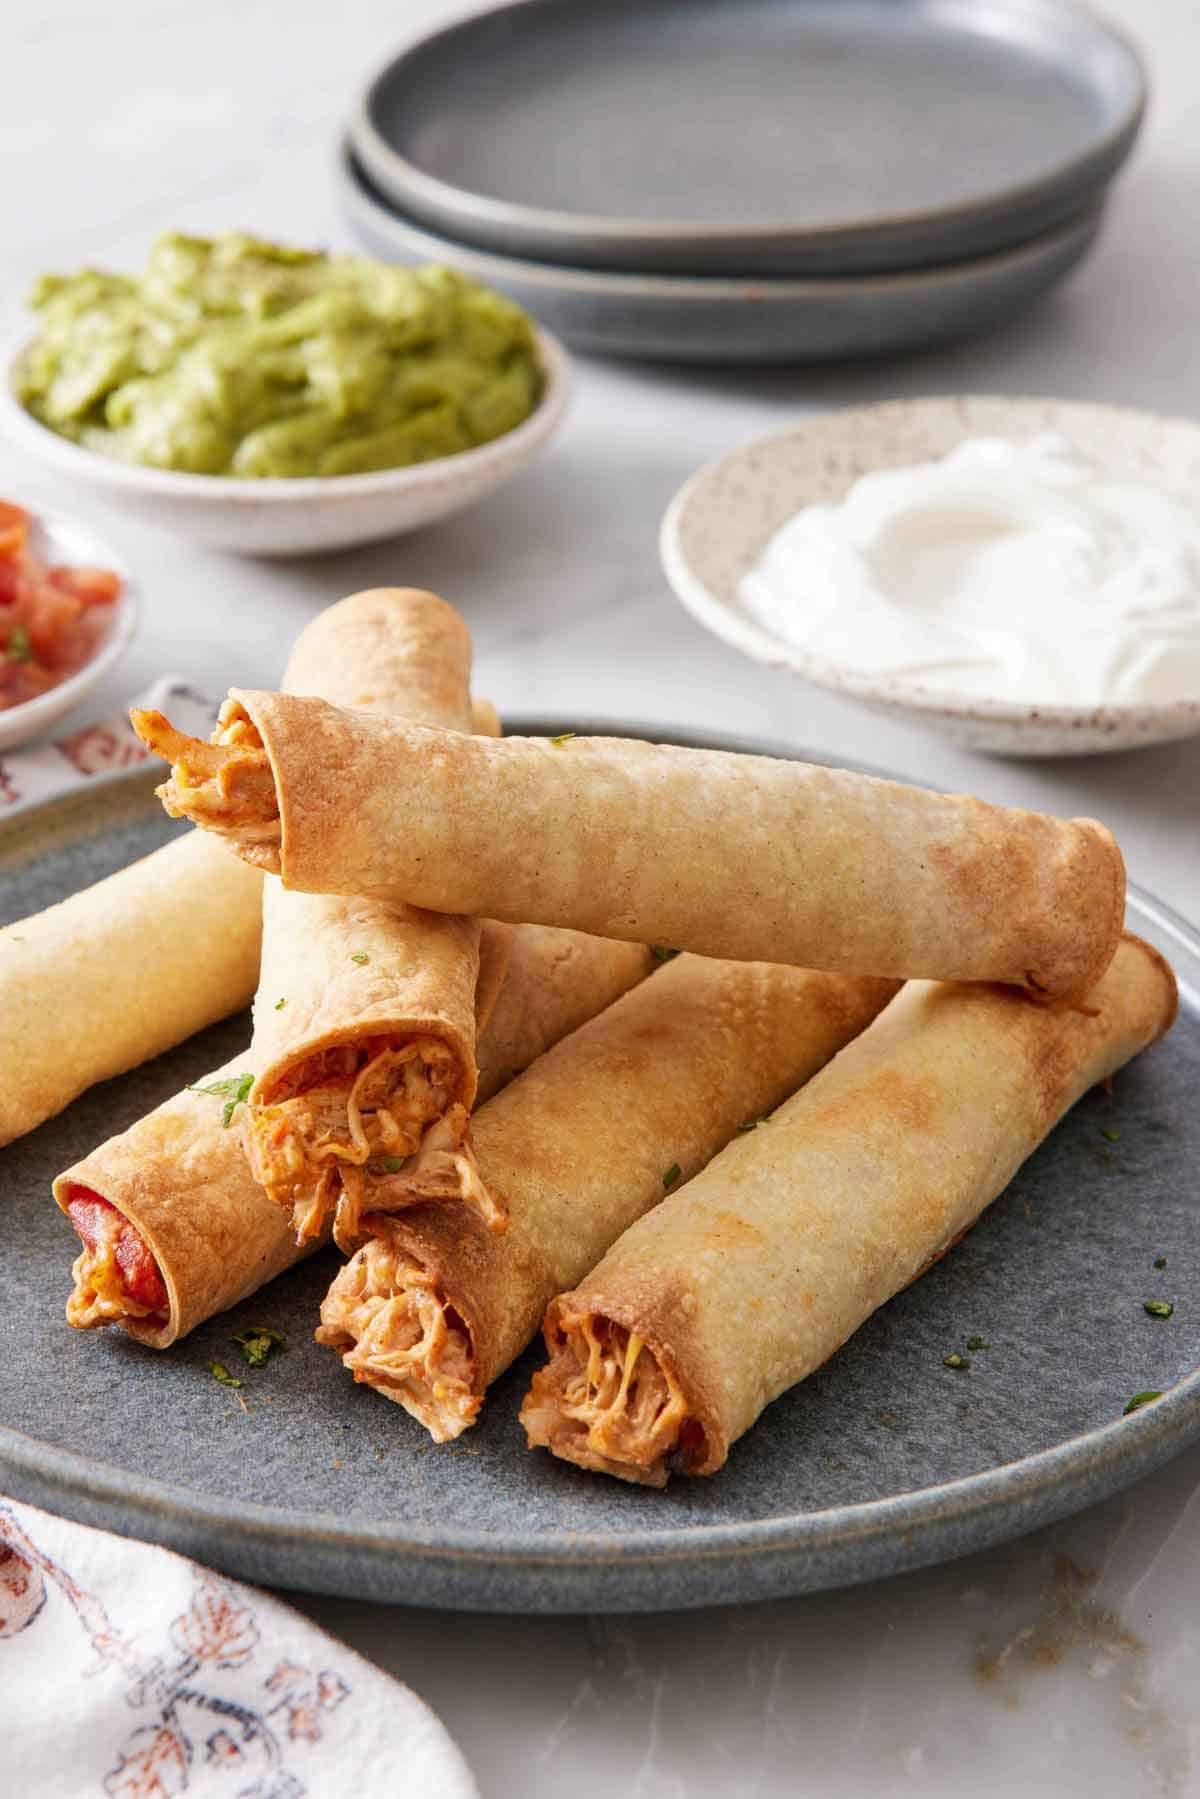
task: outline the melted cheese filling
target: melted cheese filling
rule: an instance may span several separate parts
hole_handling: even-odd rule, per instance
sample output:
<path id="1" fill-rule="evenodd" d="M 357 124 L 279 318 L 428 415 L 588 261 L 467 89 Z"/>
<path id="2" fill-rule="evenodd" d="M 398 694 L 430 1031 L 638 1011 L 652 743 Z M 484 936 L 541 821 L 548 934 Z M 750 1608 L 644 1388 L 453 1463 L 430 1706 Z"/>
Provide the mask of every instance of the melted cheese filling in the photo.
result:
<path id="1" fill-rule="evenodd" d="M 244 859 L 278 874 L 282 828 L 274 776 L 258 731 L 237 701 L 225 700 L 210 743 L 177 731 L 159 711 L 137 711 L 131 716 L 139 736 L 149 748 L 171 764 L 170 777 L 157 791 L 167 812 L 229 838 Z"/>
<path id="2" fill-rule="evenodd" d="M 322 1303 L 317 1341 L 336 1350 L 355 1380 L 371 1386 L 415 1416 L 437 1443 L 455 1439 L 475 1420 L 483 1398 L 474 1391 L 474 1360 L 466 1327 L 447 1302 L 438 1282 L 412 1257 L 388 1240 L 385 1220 L 339 1273 Z"/>
<path id="3" fill-rule="evenodd" d="M 531 1446 L 542 1446 L 582 1467 L 602 1471 L 632 1482 L 663 1487 L 690 1410 L 674 1377 L 639 1335 L 612 1321 L 587 1313 L 562 1319 L 563 1342 L 549 1365 L 535 1374 L 520 1416 Z"/>
<path id="4" fill-rule="evenodd" d="M 92 1225 L 98 1234 L 94 1246 L 84 1245 L 72 1266 L 73 1288 L 66 1304 L 66 1321 L 75 1329 L 91 1329 L 133 1318 L 159 1317 L 157 1306 L 138 1301 L 128 1291 L 117 1256 L 118 1241 L 126 1220 L 116 1211 Z"/>

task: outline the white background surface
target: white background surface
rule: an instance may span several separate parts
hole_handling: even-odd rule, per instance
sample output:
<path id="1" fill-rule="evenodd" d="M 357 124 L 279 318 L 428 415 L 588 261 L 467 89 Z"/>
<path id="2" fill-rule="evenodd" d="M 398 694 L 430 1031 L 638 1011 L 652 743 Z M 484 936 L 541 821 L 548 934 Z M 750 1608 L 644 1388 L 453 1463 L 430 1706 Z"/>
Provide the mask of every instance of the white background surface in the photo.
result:
<path id="1" fill-rule="evenodd" d="M 478 686 L 506 710 L 617 717 L 763 733 L 1006 801 L 1102 816 L 1122 837 L 1133 876 L 1192 917 L 1200 911 L 1200 742 L 1077 763 L 1008 764 L 973 757 L 737 659 L 690 623 L 667 593 L 654 548 L 659 515 L 672 492 L 698 463 L 812 408 L 955 389 L 1046 393 L 1200 414 L 1200 29 L 1191 0 L 1126 0 L 1111 9 L 1145 47 L 1156 85 L 1149 123 L 1094 254 L 1063 288 L 1020 321 L 987 339 L 909 361 L 820 370 L 718 372 L 580 363 L 574 414 L 546 461 L 469 515 L 402 541 L 328 559 L 259 564 L 213 555 L 88 508 L 142 580 L 146 619 L 134 651 L 87 711 L 99 717 L 160 672 L 178 672 L 210 691 L 273 683 L 295 631 L 321 604 L 378 581 L 434 586 L 462 607 L 477 641 Z M 475 1766 L 486 1799 L 568 1790 L 573 1798 L 776 1795 L 1066 1795 L 1200 1795 L 1200 1449 L 1156 1477 L 1072 1523 L 969 1561 L 838 1595 L 670 1618 L 575 1620 L 474 1619 L 326 1601 L 307 1602 L 313 1615 L 409 1682 L 438 1708 Z M 0 305 L 19 330 L 21 297 L 35 273 L 93 263 L 132 267 L 159 228 L 244 228 L 298 241 L 347 245 L 329 178 L 336 129 L 360 81 L 408 30 L 449 10 L 444 5 L 351 0 L 327 8 L 272 0 L 129 0 L 104 8 L 78 0 L 21 0 L 5 17 L 5 102 L 0 114 Z M 0 444 L 0 494 L 69 510 L 72 494 Z"/>

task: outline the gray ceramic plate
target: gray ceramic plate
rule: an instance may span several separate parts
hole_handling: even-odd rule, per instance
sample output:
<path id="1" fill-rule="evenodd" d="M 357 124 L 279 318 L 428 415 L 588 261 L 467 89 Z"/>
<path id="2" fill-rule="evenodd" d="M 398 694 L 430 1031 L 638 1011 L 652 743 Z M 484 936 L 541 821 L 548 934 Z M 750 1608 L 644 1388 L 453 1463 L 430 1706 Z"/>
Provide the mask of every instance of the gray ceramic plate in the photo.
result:
<path id="1" fill-rule="evenodd" d="M 914 269 L 996 252 L 1044 233 L 1095 200 L 1132 145 L 1146 100 L 1143 70 L 1131 45 L 1088 12 L 1050 0 L 982 6 L 961 0 L 623 0 L 598 7 L 569 0 L 524 0 L 436 30 L 394 57 L 372 82 L 349 127 L 355 153 L 387 200 L 437 232 L 498 253 L 612 270 L 737 275 L 831 275 Z"/>
<path id="2" fill-rule="evenodd" d="M 75 1237 L 47 1196 L 51 1176 L 85 1149 L 239 1048 L 246 1020 L 232 1020 L 157 1062 L 86 1095 L 65 1114 L 0 1153 L 5 1254 L 0 1271 L 0 1488 L 69 1516 L 174 1546 L 248 1579 L 298 1588 L 459 1609 L 542 1611 L 659 1609 L 762 1598 L 861 1580 L 963 1553 L 1065 1515 L 1157 1466 L 1200 1432 L 1200 1281 L 1195 1238 L 1195 1181 L 1200 1149 L 1200 936 L 1154 901 L 1134 893 L 1131 922 L 1172 957 L 1186 989 L 1177 1029 L 1117 1079 L 1113 1095 L 1089 1094 L 959 1248 L 874 1317 L 815 1377 L 771 1407 L 717 1477 L 653 1493 L 604 1481 L 525 1450 L 515 1415 L 536 1358 L 532 1352 L 495 1387 L 479 1425 L 456 1445 L 435 1448 L 405 1413 L 349 1381 L 332 1355 L 310 1343 L 309 1328 L 334 1263 L 322 1256 L 160 1357 L 115 1334 L 77 1336 L 61 1319 Z M 53 808 L 0 835 L 0 917 L 42 906 L 156 845 L 170 831 L 143 778 L 102 789 L 87 808 Z M 288 1331 L 285 1354 L 246 1380 L 247 1413 L 206 1371 L 210 1359 L 234 1359 L 229 1333 L 252 1323 Z M 942 1358 L 977 1332 L 989 1341 L 966 1374 L 945 1370 Z M 575 720 L 510 720 L 518 730 L 611 729 Z M 1147 1387 L 1168 1390 L 1163 1400 L 1123 1419 L 1127 1397 Z M 1176 1302 L 1168 1323 L 1146 1316 L 1142 1302 L 1161 1295 Z M 789 754 L 777 746 L 705 738 L 721 747 Z"/>
<path id="3" fill-rule="evenodd" d="M 1062 278 L 1089 248 L 1102 218 L 1098 205 L 1026 245 L 991 256 L 916 273 L 829 279 L 770 278 L 756 279 L 620 274 L 496 256 L 425 230 L 388 205 L 343 150 L 336 175 L 343 210 L 356 233 L 376 256 L 396 263 L 447 263 L 508 294 L 573 347 L 601 354 L 722 364 L 825 360 L 917 349 L 987 328 L 1015 314 Z"/>

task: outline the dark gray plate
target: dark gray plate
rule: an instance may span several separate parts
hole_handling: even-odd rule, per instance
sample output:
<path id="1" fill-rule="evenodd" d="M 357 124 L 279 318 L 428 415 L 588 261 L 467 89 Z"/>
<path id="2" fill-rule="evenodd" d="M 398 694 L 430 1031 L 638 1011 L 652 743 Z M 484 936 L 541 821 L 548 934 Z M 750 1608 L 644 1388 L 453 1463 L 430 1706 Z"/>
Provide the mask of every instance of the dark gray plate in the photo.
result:
<path id="1" fill-rule="evenodd" d="M 1145 76 L 1131 44 L 1089 13 L 1053 0 L 1010 0 L 984 7 L 971 0 L 610 0 L 600 7 L 571 0 L 524 0 L 440 29 L 394 57 L 371 83 L 349 126 L 354 151 L 382 193 L 415 220 L 464 243 L 510 255 L 612 270 L 736 275 L 835 274 L 906 270 L 992 253 L 1044 233 L 1096 199 L 1133 144 L 1145 102 Z"/>
<path id="2" fill-rule="evenodd" d="M 140 1349 L 121 1334 L 76 1335 L 61 1318 L 75 1238 L 47 1195 L 51 1176 L 97 1141 L 238 1049 L 247 1022 L 235 1019 L 130 1076 L 92 1091 L 58 1119 L 0 1153 L 5 1253 L 0 1274 L 0 1488 L 66 1515 L 173 1546 L 248 1579 L 298 1588 L 459 1609 L 543 1611 L 662 1609 L 768 1597 L 861 1580 L 971 1551 L 1061 1516 L 1137 1478 L 1200 1433 L 1200 1304 L 1194 1209 L 1200 1146 L 1200 938 L 1158 903 L 1134 893 L 1130 920 L 1172 958 L 1185 986 L 1183 1012 L 1172 1035 L 1117 1078 L 1114 1095 L 1088 1095 L 957 1250 L 875 1316 L 823 1370 L 771 1407 L 718 1476 L 654 1493 L 591 1477 L 525 1449 L 515 1414 L 537 1356 L 531 1352 L 493 1391 L 479 1426 L 455 1445 L 436 1448 L 400 1409 L 355 1386 L 308 1332 L 334 1263 L 322 1256 L 162 1356 Z M 93 800 L 93 833 L 55 809 L 0 838 L 0 916 L 20 915 L 106 873 L 170 834 L 146 779 L 110 788 Z M 247 1413 L 206 1371 L 210 1359 L 234 1360 L 230 1332 L 260 1322 L 289 1332 L 285 1354 L 246 1380 Z M 942 1358 L 976 1332 L 989 1341 L 965 1374 L 945 1370 Z M 1171 1389 L 1160 1402 L 1122 1419 L 1126 1398 L 1145 1388 Z M 614 729 L 575 721 L 520 720 L 519 730 Z M 1163 1295 L 1176 1303 L 1169 1323 L 1147 1317 L 1142 1301 Z M 778 746 L 705 737 L 718 747 L 795 754 Z"/>
<path id="3" fill-rule="evenodd" d="M 500 257 L 430 233 L 390 207 L 343 150 L 336 173 L 342 207 L 356 233 L 375 255 L 396 263 L 447 263 L 506 293 L 574 347 L 600 354 L 720 364 L 826 360 L 917 349 L 989 328 L 1024 308 L 1062 278 L 1089 248 L 1102 218 L 1098 205 L 1026 245 L 986 257 L 911 274 L 860 276 L 845 279 L 747 278 L 621 274 Z"/>

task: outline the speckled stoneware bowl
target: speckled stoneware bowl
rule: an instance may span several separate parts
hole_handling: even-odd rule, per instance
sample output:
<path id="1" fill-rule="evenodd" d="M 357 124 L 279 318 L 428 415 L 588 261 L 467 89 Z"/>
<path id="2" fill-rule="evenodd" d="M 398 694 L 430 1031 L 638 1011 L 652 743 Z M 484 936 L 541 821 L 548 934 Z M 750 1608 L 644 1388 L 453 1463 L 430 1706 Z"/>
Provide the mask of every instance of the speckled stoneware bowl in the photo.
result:
<path id="1" fill-rule="evenodd" d="M 1126 750 L 1200 733 L 1200 697 L 1167 703 L 1148 701 L 1097 706 L 1026 704 L 943 691 L 900 677 L 880 676 L 830 664 L 787 643 L 754 618 L 740 600 L 739 583 L 786 520 L 806 504 L 838 502 L 862 474 L 944 456 L 965 439 L 988 435 L 1022 439 L 1047 431 L 1059 432 L 1111 474 L 1149 483 L 1193 505 L 1200 483 L 1200 425 L 1119 407 L 1037 398 L 969 395 L 900 401 L 812 416 L 787 433 L 753 442 L 699 471 L 677 494 L 664 516 L 659 544 L 666 574 L 679 599 L 700 623 L 739 651 L 763 663 L 791 669 L 810 682 L 944 734 L 968 749 L 1018 757 L 1067 756 Z"/>
<path id="2" fill-rule="evenodd" d="M 336 477 L 239 479 L 133 466 L 85 449 L 40 424 L 16 399 L 12 379 L 20 348 L 9 354 L 0 383 L 0 428 L 22 450 L 69 481 L 71 487 L 207 547 L 265 556 L 282 556 L 334 550 L 404 534 L 471 505 L 520 471 L 546 444 L 560 425 L 570 389 L 568 352 L 548 333 L 540 330 L 537 342 L 546 385 L 536 410 L 517 428 L 478 448 L 407 467 Z"/>

